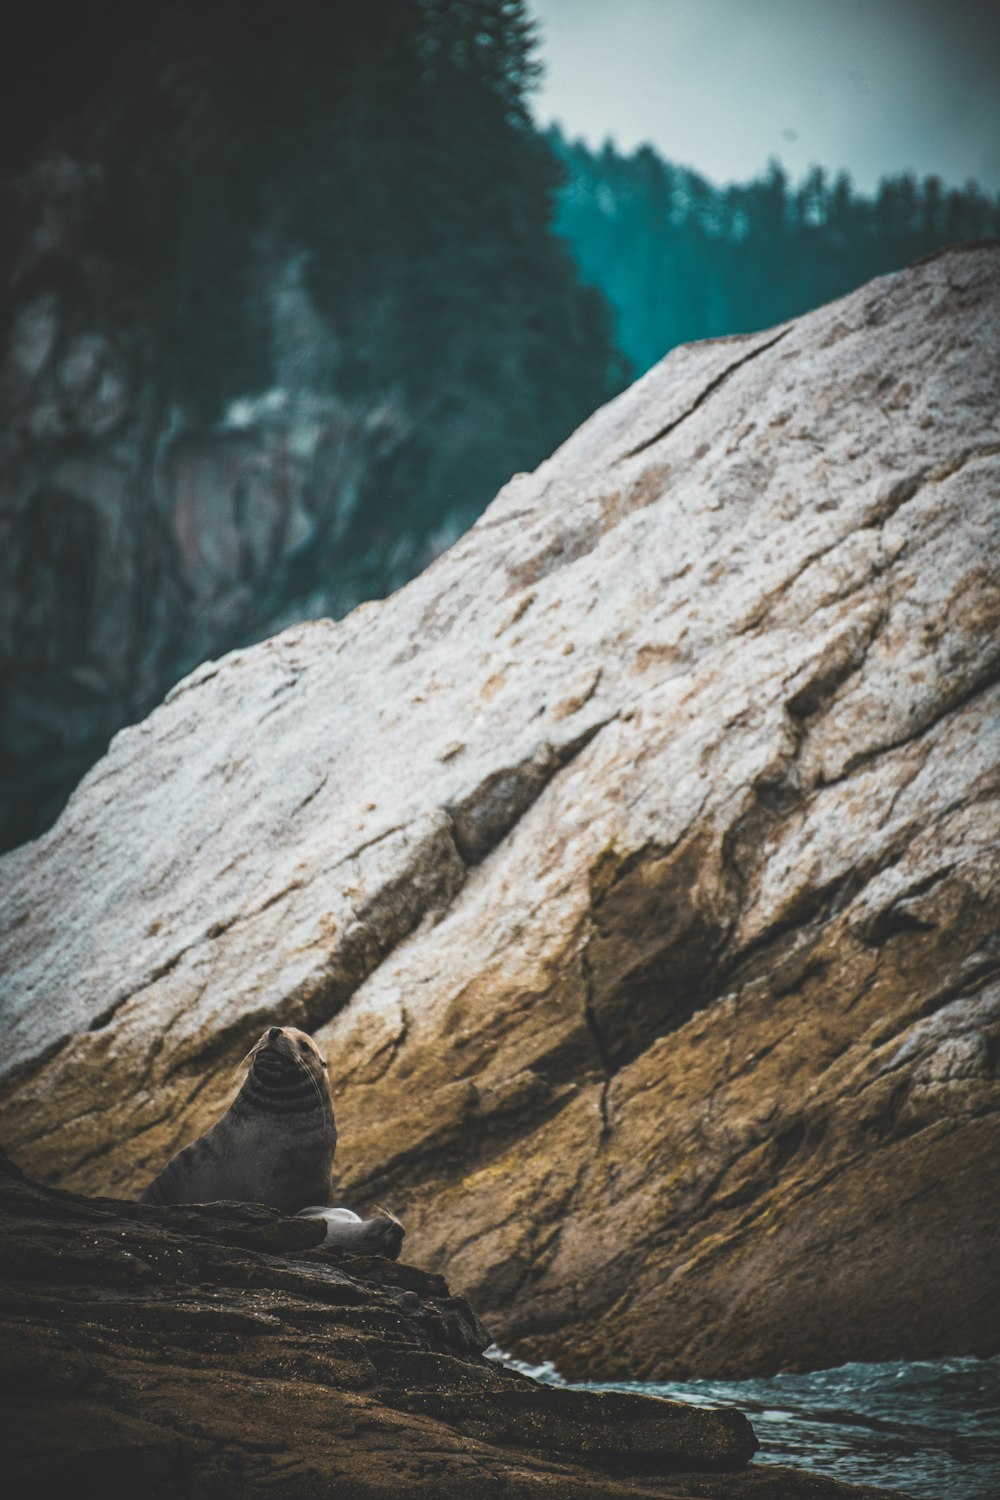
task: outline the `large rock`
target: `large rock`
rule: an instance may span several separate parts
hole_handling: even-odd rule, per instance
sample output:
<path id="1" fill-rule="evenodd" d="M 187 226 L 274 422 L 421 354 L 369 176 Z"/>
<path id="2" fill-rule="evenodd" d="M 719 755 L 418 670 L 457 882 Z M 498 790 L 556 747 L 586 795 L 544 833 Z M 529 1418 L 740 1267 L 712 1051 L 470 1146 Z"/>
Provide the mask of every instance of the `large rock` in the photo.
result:
<path id="1" fill-rule="evenodd" d="M 339 1194 L 359 1210 L 387 1198 L 408 1224 L 407 1253 L 472 1296 L 500 1340 L 579 1375 L 722 1374 L 997 1348 L 1000 999 L 997 882 L 997 492 L 1000 469 L 1000 248 L 949 252 L 772 332 L 682 348 L 595 416 L 536 474 L 515 477 L 469 534 L 403 591 L 336 624 L 313 622 L 194 672 L 147 721 L 119 735 L 48 836 L 3 860 L 3 1138 L 26 1170 L 79 1191 L 133 1192 L 227 1104 L 238 1060 L 266 1020 L 310 1028 L 328 1052 L 340 1127 Z"/>
<path id="2" fill-rule="evenodd" d="M 320 1226 L 247 1205 L 163 1209 L 75 1197 L 36 1187 L 0 1158 L 4 1234 L 0 1246 L 0 1346 L 3 1352 L 5 1494 L 32 1496 L 74 1488 L 108 1497 L 148 1496 L 155 1500 L 205 1495 L 221 1500 L 277 1495 L 372 1500 L 388 1496 L 467 1497 L 470 1493 L 614 1500 L 618 1496 L 844 1500 L 885 1494 L 779 1469 L 744 1470 L 757 1444 L 746 1418 L 734 1410 L 707 1410 L 628 1393 L 595 1393 L 547 1387 L 480 1357 L 488 1337 L 467 1305 L 450 1295 L 441 1278 L 376 1258 L 342 1258 L 316 1247 Z"/>

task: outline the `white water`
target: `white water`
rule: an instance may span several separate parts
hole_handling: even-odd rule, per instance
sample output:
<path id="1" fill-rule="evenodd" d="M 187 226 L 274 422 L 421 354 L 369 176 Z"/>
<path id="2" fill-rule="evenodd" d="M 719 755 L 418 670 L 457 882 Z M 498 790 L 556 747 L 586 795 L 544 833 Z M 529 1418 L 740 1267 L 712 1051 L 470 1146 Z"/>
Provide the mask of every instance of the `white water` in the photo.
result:
<path id="1" fill-rule="evenodd" d="M 657 1383 L 595 1382 L 580 1388 L 620 1390 L 661 1396 L 702 1406 L 736 1406 L 749 1417 L 761 1446 L 754 1462 L 781 1464 L 816 1471 L 847 1483 L 876 1485 L 924 1500 L 997 1500 L 1000 1495 L 1000 1357 L 987 1360 L 960 1358 L 906 1363 L 850 1364 L 834 1369 L 740 1381 L 699 1380 Z M 489 1353 L 545 1383 L 565 1384 L 550 1362 L 533 1368 L 492 1349 Z"/>

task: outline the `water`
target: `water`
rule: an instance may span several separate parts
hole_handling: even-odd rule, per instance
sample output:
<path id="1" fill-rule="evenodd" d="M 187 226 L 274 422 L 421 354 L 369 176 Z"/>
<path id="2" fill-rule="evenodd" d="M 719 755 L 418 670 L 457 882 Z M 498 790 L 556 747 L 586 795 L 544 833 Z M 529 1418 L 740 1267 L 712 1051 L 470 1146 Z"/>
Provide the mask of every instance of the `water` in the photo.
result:
<path id="1" fill-rule="evenodd" d="M 849 1364 L 833 1369 L 739 1381 L 696 1380 L 664 1383 L 595 1382 L 580 1388 L 632 1391 L 705 1406 L 736 1406 L 750 1418 L 761 1446 L 755 1461 L 809 1469 L 848 1483 L 878 1485 L 923 1500 L 996 1500 L 1000 1495 L 1000 1359 L 960 1358 L 905 1363 Z M 490 1354 L 546 1383 L 565 1384 L 552 1365 L 527 1366 L 493 1349 Z"/>

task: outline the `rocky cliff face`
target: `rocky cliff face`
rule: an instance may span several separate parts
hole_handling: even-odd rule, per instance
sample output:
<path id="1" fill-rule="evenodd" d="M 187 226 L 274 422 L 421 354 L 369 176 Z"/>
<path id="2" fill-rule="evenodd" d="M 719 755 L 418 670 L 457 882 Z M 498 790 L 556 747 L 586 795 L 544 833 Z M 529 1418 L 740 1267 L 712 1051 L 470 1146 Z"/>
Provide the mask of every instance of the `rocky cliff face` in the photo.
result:
<path id="1" fill-rule="evenodd" d="M 51 285 L 50 261 L 82 256 L 77 240 L 99 194 L 100 172 L 57 157 L 28 174 L 6 204 L 21 217 L 24 294 L 15 301 L 0 363 L 0 846 L 5 849 L 47 827 L 73 787 L 122 725 L 142 717 L 182 675 L 206 657 L 305 617 L 348 611 L 374 587 L 398 584 L 451 537 L 445 515 L 438 538 L 401 532 L 377 576 L 367 576 L 357 537 L 346 543 L 364 494 L 397 450 L 412 418 L 390 399 L 366 403 L 321 394 L 324 366 L 336 363 L 333 340 L 302 287 L 294 259 L 272 267 L 265 309 L 272 325 L 276 387 L 270 394 L 238 402 L 213 425 L 197 425 L 166 401 L 157 369 L 159 355 L 139 313 L 110 315 L 109 268 L 85 256 L 81 285 Z"/>
<path id="2" fill-rule="evenodd" d="M 317 1225 L 244 1204 L 168 1210 L 71 1196 L 38 1188 L 0 1157 L 4 1233 L 0 1245 L 0 1329 L 5 1410 L 4 1471 L 7 1495 L 36 1495 L 66 1484 L 111 1497 L 149 1496 L 157 1500 L 208 1493 L 220 1500 L 279 1495 L 369 1500 L 412 1495 L 464 1500 L 470 1493 L 511 1496 L 744 1500 L 862 1500 L 890 1494 L 778 1469 L 747 1470 L 756 1442 L 747 1420 L 735 1410 L 704 1410 L 650 1397 L 543 1387 L 480 1356 L 488 1337 L 469 1307 L 434 1276 L 380 1259 L 342 1258 L 316 1247 Z"/>
<path id="3" fill-rule="evenodd" d="M 44 1180 L 91 1192 L 133 1192 L 229 1102 L 235 1064 L 265 1020 L 309 1028 L 327 1051 L 340 1131 L 338 1194 L 358 1210 L 388 1197 L 408 1226 L 407 1254 L 472 1297 L 501 1343 L 554 1357 L 565 1373 L 631 1376 L 726 1373 L 996 1348 L 1000 1009 L 997 880 L 997 529 L 1000 248 L 985 246 L 946 254 L 771 332 L 680 349 L 589 422 L 535 474 L 515 477 L 472 531 L 403 591 L 336 624 L 318 621 L 194 671 L 144 723 L 119 735 L 49 835 L 0 863 L 5 983 L 2 1131 L 14 1158 Z"/>

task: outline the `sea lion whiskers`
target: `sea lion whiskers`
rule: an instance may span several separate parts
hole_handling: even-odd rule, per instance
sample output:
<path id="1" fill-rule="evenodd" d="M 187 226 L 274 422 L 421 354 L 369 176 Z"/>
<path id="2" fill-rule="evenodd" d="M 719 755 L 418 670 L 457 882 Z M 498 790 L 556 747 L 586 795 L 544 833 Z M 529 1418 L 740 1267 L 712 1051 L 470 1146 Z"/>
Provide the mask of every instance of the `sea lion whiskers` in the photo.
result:
<path id="1" fill-rule="evenodd" d="M 321 1051 L 307 1034 L 301 1033 L 297 1046 L 283 1055 L 291 1058 L 297 1068 L 304 1073 L 322 1109 L 326 1102 L 323 1093 L 306 1060 L 311 1048 L 313 1055 L 319 1062 L 323 1069 L 327 1070 L 327 1063 Z M 248 1055 L 251 1059 L 257 1051 L 269 1043 L 269 1033 L 265 1033 Z"/>
<path id="2" fill-rule="evenodd" d="M 234 1065 L 233 1072 L 235 1076 L 233 1085 L 238 1093 L 246 1082 L 252 1069 L 254 1059 L 262 1048 L 266 1040 L 266 1032 L 242 1059 Z"/>
<path id="3" fill-rule="evenodd" d="M 237 1069 L 251 1066 L 254 1058 L 262 1049 L 267 1043 L 269 1035 L 265 1032 L 237 1065 Z"/>
<path id="4" fill-rule="evenodd" d="M 316 1096 L 320 1107 L 323 1108 L 326 1102 L 315 1078 L 303 1058 L 293 1053 L 296 1065 L 306 1076 Z M 325 1060 L 322 1066 L 326 1067 Z"/>

